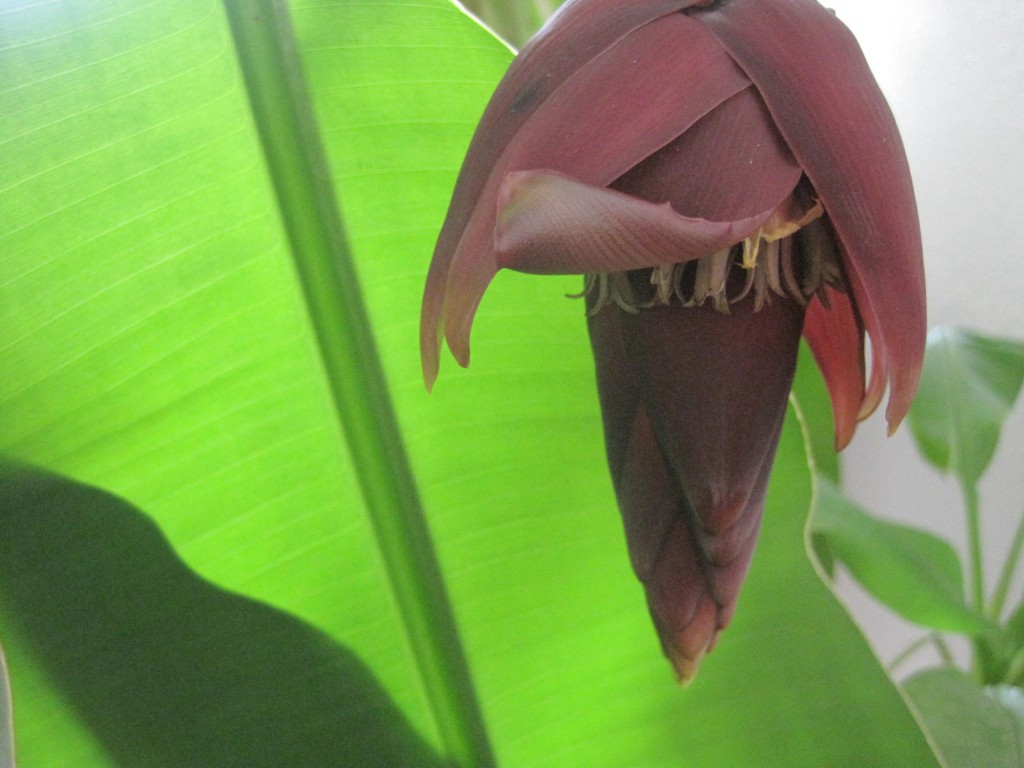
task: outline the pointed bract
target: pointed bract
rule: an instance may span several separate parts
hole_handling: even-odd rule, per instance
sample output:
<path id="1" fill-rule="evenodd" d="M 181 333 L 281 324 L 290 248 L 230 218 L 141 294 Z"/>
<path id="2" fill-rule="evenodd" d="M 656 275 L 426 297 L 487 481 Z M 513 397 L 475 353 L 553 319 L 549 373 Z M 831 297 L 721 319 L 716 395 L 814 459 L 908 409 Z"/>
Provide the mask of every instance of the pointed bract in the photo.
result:
<path id="1" fill-rule="evenodd" d="M 586 185 L 560 174 L 540 171 L 525 171 L 508 175 L 499 198 L 501 211 L 494 230 L 499 266 L 537 274 L 571 274 L 630 270 L 670 262 L 686 262 L 730 246 L 755 231 L 768 220 L 782 199 L 756 215 L 736 221 L 718 222 L 684 217 L 674 212 L 669 204 L 654 204 L 614 190 Z"/>
<path id="2" fill-rule="evenodd" d="M 907 159 L 895 120 L 854 37 L 836 16 L 814 0 L 729 0 L 692 16 L 712 30 L 758 88 L 787 143 L 819 195 L 845 253 L 844 261 L 857 309 L 872 342 L 873 371 L 862 416 L 867 415 L 880 400 L 887 378 L 891 389 L 887 415 L 892 430 L 906 414 L 915 392 L 923 359 L 926 330 L 924 278 L 920 227 Z"/>
<path id="3" fill-rule="evenodd" d="M 846 294 L 831 288 L 826 288 L 828 309 L 819 301 L 812 302 L 805 315 L 804 336 L 826 382 L 830 396 L 835 424 L 835 450 L 841 451 L 851 440 L 865 400 L 863 329 Z"/>

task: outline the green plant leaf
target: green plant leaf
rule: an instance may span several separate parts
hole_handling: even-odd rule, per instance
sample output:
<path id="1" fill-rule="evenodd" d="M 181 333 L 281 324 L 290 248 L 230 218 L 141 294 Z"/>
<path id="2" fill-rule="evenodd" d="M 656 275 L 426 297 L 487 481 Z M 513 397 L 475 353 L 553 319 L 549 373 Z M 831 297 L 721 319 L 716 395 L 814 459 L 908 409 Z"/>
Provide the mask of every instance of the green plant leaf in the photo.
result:
<path id="1" fill-rule="evenodd" d="M 1024 765 L 1024 742 L 1021 737 L 1023 726 L 1020 689 L 1004 687 L 985 689 L 959 671 L 952 669 L 936 669 L 919 673 L 906 681 L 905 688 L 937 745 L 946 768 L 1019 768 Z"/>
<path id="2" fill-rule="evenodd" d="M 120 576 L 109 581 L 119 599 L 72 629 L 104 639 L 109 665 L 85 670 L 59 665 L 74 658 L 76 632 L 32 631 L 48 615 L 17 596 L 61 575 L 38 564 L 16 572 L 0 595 L 0 633 L 9 652 L 20 756 L 26 766 L 105 766 L 144 752 L 158 765 L 181 765 L 174 746 L 155 738 L 124 746 L 137 730 L 109 725 L 123 699 L 173 734 L 203 728 L 197 765 L 211 764 L 217 733 L 248 705 L 210 694 L 199 722 L 192 708 L 159 708 L 161 688 L 133 691 L 152 664 L 188 656 L 175 633 L 154 631 L 176 616 L 191 629 L 236 610 L 274 650 L 280 670 L 319 677 L 309 638 L 320 638 L 328 663 L 360 668 L 368 706 L 400 714 L 432 753 L 443 744 L 419 663 L 403 632 L 402 616 L 338 421 L 325 369 L 223 9 L 208 0 L 65 1 L 5 5 L 0 48 L 4 188 L 0 190 L 0 451 L 65 477 L 31 502 L 8 486 L 0 516 L 29 554 L 44 558 L 97 556 L 116 573 L 158 564 L 166 591 L 126 590 Z M 488 729 L 502 766 L 622 765 L 793 768 L 937 764 L 904 703 L 808 559 L 803 534 L 812 485 L 799 429 L 791 417 L 780 448 L 762 539 L 735 621 L 689 691 L 673 686 L 629 565 L 604 460 L 593 374 L 580 303 L 564 300 L 576 281 L 501 274 L 480 309 L 470 372 L 446 365 L 431 397 L 422 390 L 417 343 L 419 300 L 429 255 L 466 145 L 487 98 L 510 59 L 509 51 L 446 0 L 295 0 L 290 9 L 315 115 L 400 428 L 426 509 Z M 81 497 L 125 522 L 93 530 L 99 539 L 38 532 L 40 504 L 63 493 Z M 192 661 L 238 670 L 229 623 Z M 281 690 L 284 728 L 309 702 L 282 683 Z M 309 728 L 334 728 L 335 705 L 326 703 Z M 109 696 L 68 687 L 96 673 Z M 123 605 L 127 624 L 104 623 L 104 612 Z M 340 749 L 324 766 L 346 765 Z"/>
<path id="3" fill-rule="evenodd" d="M 952 328 L 935 328 L 929 334 L 924 367 L 917 396 L 907 418 L 911 431 L 923 456 L 941 471 L 955 474 L 966 487 L 974 487 L 986 469 L 994 453 L 1003 423 L 1019 395 L 1024 379 L 1024 344 L 1009 340 L 995 339 Z"/>
<path id="4" fill-rule="evenodd" d="M 850 500 L 827 480 L 821 480 L 811 524 L 812 534 L 836 561 L 841 562 L 860 583 L 879 600 L 907 619 L 937 630 L 975 634 L 991 630 L 995 627 L 970 609 L 965 602 L 962 570 L 958 555 L 951 545 L 930 533 L 873 517 Z"/>

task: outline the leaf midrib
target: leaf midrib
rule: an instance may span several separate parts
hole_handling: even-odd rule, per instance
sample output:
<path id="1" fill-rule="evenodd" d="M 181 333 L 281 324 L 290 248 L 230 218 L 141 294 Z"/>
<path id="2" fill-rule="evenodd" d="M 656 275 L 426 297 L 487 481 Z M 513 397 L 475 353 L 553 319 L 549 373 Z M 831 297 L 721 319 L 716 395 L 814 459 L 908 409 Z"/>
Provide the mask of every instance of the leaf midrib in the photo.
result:
<path id="1" fill-rule="evenodd" d="M 286 8 L 274 0 L 224 0 L 270 178 L 274 186 L 307 310 L 316 336 L 325 379 L 349 451 L 405 629 L 446 752 L 465 768 L 489 768 L 496 765 L 417 490 L 391 403 L 315 119 L 303 76 Z"/>

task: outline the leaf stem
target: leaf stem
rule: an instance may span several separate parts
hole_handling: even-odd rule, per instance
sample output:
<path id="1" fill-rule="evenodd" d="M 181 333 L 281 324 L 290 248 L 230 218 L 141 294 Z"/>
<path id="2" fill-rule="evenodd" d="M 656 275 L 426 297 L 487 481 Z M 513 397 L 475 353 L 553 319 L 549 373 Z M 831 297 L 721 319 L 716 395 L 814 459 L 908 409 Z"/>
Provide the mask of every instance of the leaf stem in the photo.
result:
<path id="1" fill-rule="evenodd" d="M 934 646 L 945 667 L 953 668 L 957 666 L 950 649 L 941 635 L 934 631 L 917 639 L 896 656 L 887 666 L 887 670 L 890 675 L 894 675 L 897 669 L 905 663 L 915 654 L 929 644 Z"/>
<path id="2" fill-rule="evenodd" d="M 1024 514 L 1019 521 L 1008 553 L 991 600 L 988 606 L 988 616 L 993 620 L 998 622 L 1004 609 L 1009 590 L 1024 548 Z"/>
<path id="3" fill-rule="evenodd" d="M 283 0 L 224 0 L 265 158 L 275 189 L 330 390 L 413 653 L 446 752 L 464 768 L 491 768 L 495 763 L 450 604 L 386 384 L 306 86 L 287 9 Z"/>
<path id="4" fill-rule="evenodd" d="M 984 612 L 985 604 L 984 566 L 983 562 L 979 496 L 977 490 L 976 483 L 964 483 L 963 488 L 964 499 L 967 521 L 969 560 L 972 575 L 971 580 L 973 607 L 980 613 Z"/>
<path id="5" fill-rule="evenodd" d="M 929 638 L 936 649 L 945 666 L 951 668 L 956 668 L 957 664 L 949 647 L 944 638 L 940 635 L 936 633 L 931 633 Z"/>
<path id="6" fill-rule="evenodd" d="M 908 646 L 895 657 L 888 665 L 887 669 L 891 676 L 895 674 L 896 670 L 905 663 L 915 654 L 924 647 L 933 642 L 934 633 L 930 633 L 919 638 Z"/>

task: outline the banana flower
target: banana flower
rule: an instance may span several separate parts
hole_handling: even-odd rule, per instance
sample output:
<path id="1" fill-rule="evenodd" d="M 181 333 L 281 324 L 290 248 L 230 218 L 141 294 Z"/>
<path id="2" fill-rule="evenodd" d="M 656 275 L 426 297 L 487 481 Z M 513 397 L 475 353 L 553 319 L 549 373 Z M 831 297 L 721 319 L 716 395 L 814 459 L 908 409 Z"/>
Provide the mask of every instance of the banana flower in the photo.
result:
<path id="1" fill-rule="evenodd" d="M 493 95 L 472 141 L 429 269 L 421 316 L 421 358 L 428 389 L 437 375 L 442 338 L 461 365 L 468 365 L 470 325 L 486 288 L 501 267 L 535 274 L 582 274 L 610 468 L 634 569 L 643 585 L 663 650 L 682 680 L 690 679 L 731 618 L 755 545 L 802 334 L 828 383 L 838 450 L 849 442 L 857 422 L 875 410 L 889 389 L 886 417 L 892 431 L 906 414 L 916 389 L 925 341 L 925 300 L 920 231 L 908 164 L 895 122 L 854 38 L 833 13 L 811 0 L 570 0 L 520 53 Z M 870 343 L 870 373 L 865 362 L 866 336 Z"/>

